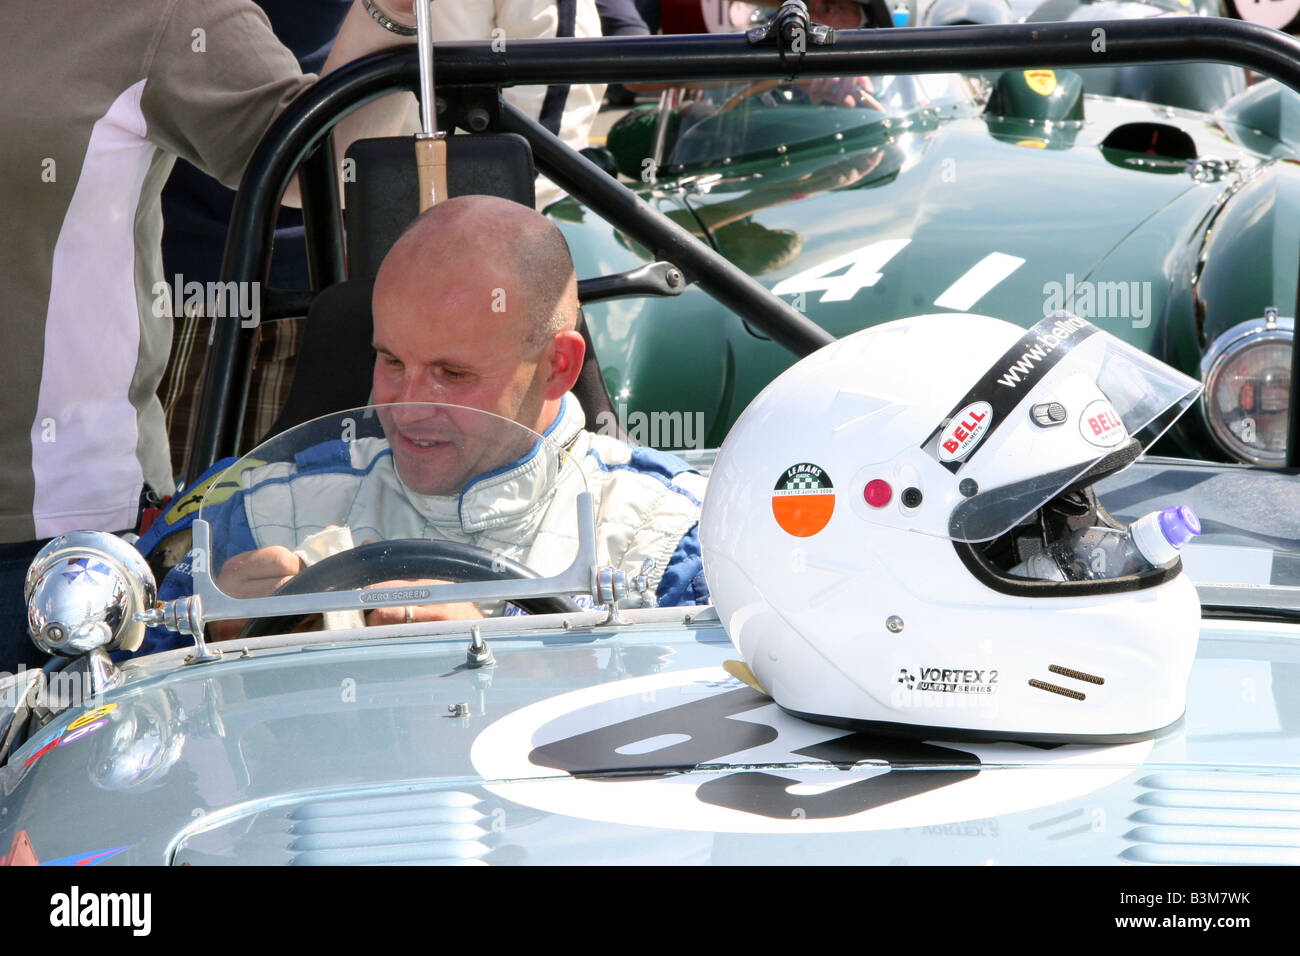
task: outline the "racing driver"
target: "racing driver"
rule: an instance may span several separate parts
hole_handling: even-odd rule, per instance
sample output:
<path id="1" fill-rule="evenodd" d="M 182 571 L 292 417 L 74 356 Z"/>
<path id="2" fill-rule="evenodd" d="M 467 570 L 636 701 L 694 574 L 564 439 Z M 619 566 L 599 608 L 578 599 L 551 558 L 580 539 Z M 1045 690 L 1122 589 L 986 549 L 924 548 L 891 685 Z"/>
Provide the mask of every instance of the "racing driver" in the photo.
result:
<path id="1" fill-rule="evenodd" d="M 696 530 L 706 480 L 674 456 L 585 430 L 585 415 L 571 390 L 581 370 L 586 344 L 577 329 L 577 277 L 569 250 L 557 226 L 530 208 L 491 196 L 451 198 L 420 215 L 391 249 L 376 276 L 373 295 L 374 339 L 373 403 L 439 403 L 486 411 L 537 432 L 564 448 L 594 498 L 601 561 L 636 574 L 647 557 L 655 561 L 646 578 L 660 605 L 708 603 Z M 555 495 L 556 487 L 528 487 L 544 469 L 531 468 L 528 454 L 502 469 L 497 458 L 457 428 L 456 415 L 406 407 L 381 411 L 389 469 L 341 461 L 332 472 L 290 476 L 289 483 L 312 481 L 312 492 L 294 497 L 294 518 L 328 498 L 373 502 L 348 513 L 387 538 L 438 537 L 498 547 L 537 570 L 551 572 L 535 508 L 495 526 L 486 540 L 462 524 L 468 498 L 505 487 L 534 499 Z M 244 503 L 231 511 L 240 529 L 228 535 L 234 554 L 213 567 L 221 591 L 238 598 L 267 597 L 305 567 L 303 555 L 248 527 Z M 375 608 L 367 613 L 368 625 L 482 616 L 475 604 Z M 158 597 L 165 601 L 192 592 L 191 553 L 166 576 Z M 152 628 L 140 651 L 153 652 L 184 644 L 179 634 Z M 209 635 L 218 640 L 236 636 L 244 621 L 212 622 Z"/>

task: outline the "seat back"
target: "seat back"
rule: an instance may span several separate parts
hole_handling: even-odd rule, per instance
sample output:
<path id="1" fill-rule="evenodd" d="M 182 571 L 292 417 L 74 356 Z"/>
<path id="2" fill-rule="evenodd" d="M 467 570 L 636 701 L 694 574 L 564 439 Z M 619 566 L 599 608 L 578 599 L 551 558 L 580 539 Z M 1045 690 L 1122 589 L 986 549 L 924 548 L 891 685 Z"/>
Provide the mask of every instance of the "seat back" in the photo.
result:
<path id="1" fill-rule="evenodd" d="M 419 207 L 419 192 L 412 140 L 407 136 L 356 141 L 348 150 L 345 165 L 345 179 L 348 273 L 351 278 L 374 278 L 385 255 L 415 217 Z M 448 136 L 447 141 L 449 196 L 485 194 L 509 199 L 531 208 L 535 205 L 535 169 L 528 141 L 515 133 Z"/>
<path id="2" fill-rule="evenodd" d="M 373 280 L 366 279 L 343 282 L 320 291 L 310 306 L 302 333 L 290 390 L 278 417 L 262 440 L 316 417 L 368 404 L 373 366 L 371 303 Z"/>

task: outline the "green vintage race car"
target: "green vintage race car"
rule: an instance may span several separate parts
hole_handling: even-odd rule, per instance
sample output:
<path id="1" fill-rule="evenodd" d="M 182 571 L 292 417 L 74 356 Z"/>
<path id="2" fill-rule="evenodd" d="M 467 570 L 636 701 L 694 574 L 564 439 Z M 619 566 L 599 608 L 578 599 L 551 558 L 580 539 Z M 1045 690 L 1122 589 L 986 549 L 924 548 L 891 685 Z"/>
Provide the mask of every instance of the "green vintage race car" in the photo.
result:
<path id="1" fill-rule="evenodd" d="M 991 86 L 958 74 L 869 77 L 871 104 L 853 108 L 811 102 L 806 83 L 735 83 L 666 93 L 658 106 L 632 112 L 610 131 L 608 145 L 622 174 L 638 179 L 637 193 L 835 336 L 896 318 L 932 312 L 975 311 L 1029 326 L 1058 308 L 1071 310 L 1208 384 L 1205 403 L 1168 438 L 1164 449 L 1193 457 L 1278 464 L 1283 460 L 1300 220 L 1300 180 L 1293 137 L 1300 101 L 1272 80 L 1239 92 L 1214 114 L 1086 93 L 1079 73 L 1034 68 L 1003 72 Z M 614 302 L 585 310 L 608 385 L 627 429 L 647 426 L 656 412 L 681 411 L 701 434 L 681 436 L 715 446 L 755 394 L 793 360 L 732 312 L 692 288 L 678 298 Z M 582 277 L 626 270 L 656 257 L 570 199 L 548 209 L 564 229 Z M 642 439 L 671 446 L 677 436 L 649 434 Z"/>
<path id="2" fill-rule="evenodd" d="M 1221 16 L 1226 14 L 1217 0 L 935 0 L 922 6 L 918 26 L 933 26 L 1062 21 L 1077 23 L 1176 16 Z M 1087 93 L 1122 97 L 1190 109 L 1214 111 L 1246 88 L 1246 74 L 1241 68 L 1219 63 L 1185 62 L 1096 67 L 1079 70 Z"/>

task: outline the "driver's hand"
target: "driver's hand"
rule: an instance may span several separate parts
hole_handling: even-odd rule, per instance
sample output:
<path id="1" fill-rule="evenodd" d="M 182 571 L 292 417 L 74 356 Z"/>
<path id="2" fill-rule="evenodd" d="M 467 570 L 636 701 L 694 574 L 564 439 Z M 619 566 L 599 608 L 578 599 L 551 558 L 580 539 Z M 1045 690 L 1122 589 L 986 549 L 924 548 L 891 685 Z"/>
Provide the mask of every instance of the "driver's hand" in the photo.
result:
<path id="1" fill-rule="evenodd" d="M 414 10 L 414 0 L 376 0 L 375 5 L 389 18 L 406 26 L 414 26 L 416 19 L 416 14 Z"/>
<path id="2" fill-rule="evenodd" d="M 870 77 L 860 77 L 827 77 L 815 78 L 799 81 L 798 85 L 804 89 L 813 104 L 826 103 L 832 105 L 851 107 L 861 106 L 884 112 L 883 106 L 871 95 L 876 91 Z"/>
<path id="3" fill-rule="evenodd" d="M 421 622 L 480 619 L 484 616 L 475 604 L 467 602 L 460 603 L 410 606 L 411 615 L 408 620 L 406 606 L 393 606 L 376 608 L 366 612 L 366 626 Z M 451 582 L 435 579 L 396 580 L 379 583 L 370 587 L 397 587 L 443 585 Z"/>
<path id="4" fill-rule="evenodd" d="M 215 583 L 223 593 L 235 598 L 244 599 L 270 596 L 276 589 L 302 571 L 305 565 L 295 552 L 280 546 L 272 546 L 233 556 L 226 561 Z M 247 622 L 243 620 L 211 622 L 207 627 L 212 640 L 224 640 L 237 636 Z"/>

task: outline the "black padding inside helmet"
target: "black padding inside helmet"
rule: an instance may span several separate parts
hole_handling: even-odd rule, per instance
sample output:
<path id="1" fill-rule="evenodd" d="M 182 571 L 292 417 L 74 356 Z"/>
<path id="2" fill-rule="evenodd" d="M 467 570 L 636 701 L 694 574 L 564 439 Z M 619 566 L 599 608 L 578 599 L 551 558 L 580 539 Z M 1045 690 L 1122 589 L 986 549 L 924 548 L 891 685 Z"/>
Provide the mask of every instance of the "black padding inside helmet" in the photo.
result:
<path id="1" fill-rule="evenodd" d="M 1066 597 L 1128 592 L 1155 587 L 1173 579 L 1182 569 L 1181 560 L 1132 575 L 1096 580 L 1062 582 L 1032 579 L 1009 574 L 1009 569 L 1018 565 L 1025 556 L 1019 546 L 1022 539 L 1036 539 L 1041 543 L 1060 540 L 1079 529 L 1092 526 L 1124 527 L 1107 513 L 1097 500 L 1092 483 L 1125 468 L 1142 450 L 1139 442 L 1131 441 L 1098 462 L 1026 520 L 993 540 L 974 544 L 953 540 L 958 555 L 977 580 L 996 591 L 1021 597 Z"/>
<path id="2" fill-rule="evenodd" d="M 1137 439 L 1130 439 L 1127 443 L 1103 457 L 1067 487 L 1063 493 L 1089 486 L 1106 477 L 1122 470 L 1138 458 L 1142 450 L 1142 444 Z"/>
<path id="3" fill-rule="evenodd" d="M 997 540 L 976 545 L 957 541 L 953 542 L 959 557 L 975 578 L 995 591 L 1022 597 L 1063 597 L 1088 596 L 1137 591 L 1159 586 L 1175 578 L 1182 570 L 1181 560 L 1137 574 L 1100 580 L 1065 582 L 1038 580 L 1009 575 L 986 556 L 985 550 L 996 544 Z"/>

